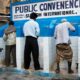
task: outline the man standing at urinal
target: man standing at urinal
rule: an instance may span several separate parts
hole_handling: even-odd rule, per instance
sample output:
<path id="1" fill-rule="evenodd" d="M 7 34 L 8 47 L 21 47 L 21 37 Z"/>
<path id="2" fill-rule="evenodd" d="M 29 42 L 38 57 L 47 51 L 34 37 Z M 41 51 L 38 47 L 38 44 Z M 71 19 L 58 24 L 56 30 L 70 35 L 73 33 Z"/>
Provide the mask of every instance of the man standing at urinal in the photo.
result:
<path id="1" fill-rule="evenodd" d="M 40 70 L 40 66 L 39 62 L 38 58 L 39 60 L 39 51 L 37 39 L 40 33 L 39 25 L 36 21 L 37 15 L 36 13 L 31 13 L 30 16 L 30 20 L 25 23 L 23 27 L 23 32 L 26 39 L 25 44 L 24 57 L 24 67 L 25 69 L 29 69 L 30 64 L 31 60 L 31 51 L 32 53 L 34 64 L 35 71 L 36 70 Z"/>
<path id="2" fill-rule="evenodd" d="M 60 24 L 59 24 L 55 27 L 55 31 L 54 36 L 56 40 L 56 48 L 57 58 L 56 59 L 57 63 L 57 67 L 56 72 L 59 73 L 60 71 L 60 65 L 59 64 L 61 59 L 66 59 L 68 62 L 68 73 L 73 73 L 73 70 L 71 69 L 72 61 L 73 54 L 72 50 L 70 46 L 71 42 L 70 41 L 69 33 L 68 29 L 72 31 L 75 31 L 75 29 L 70 22 L 69 23 L 66 19 L 62 19 Z"/>

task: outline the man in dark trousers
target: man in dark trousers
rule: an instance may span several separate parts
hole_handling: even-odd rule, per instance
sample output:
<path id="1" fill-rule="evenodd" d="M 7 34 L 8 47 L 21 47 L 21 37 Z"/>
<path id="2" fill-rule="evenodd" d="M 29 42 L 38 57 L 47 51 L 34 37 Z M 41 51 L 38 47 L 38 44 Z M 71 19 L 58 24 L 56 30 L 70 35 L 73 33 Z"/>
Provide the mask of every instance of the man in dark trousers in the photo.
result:
<path id="1" fill-rule="evenodd" d="M 29 69 L 30 64 L 31 60 L 31 53 L 32 53 L 34 64 L 35 71 L 36 70 L 40 70 L 40 66 L 39 62 L 38 58 L 39 60 L 39 51 L 37 39 L 39 35 L 40 31 L 39 26 L 39 24 L 35 21 L 37 17 L 37 14 L 35 13 L 31 13 L 30 16 L 30 20 L 25 23 L 23 27 L 23 31 L 24 35 L 26 38 L 25 44 L 24 55 L 24 67 L 25 69 Z"/>

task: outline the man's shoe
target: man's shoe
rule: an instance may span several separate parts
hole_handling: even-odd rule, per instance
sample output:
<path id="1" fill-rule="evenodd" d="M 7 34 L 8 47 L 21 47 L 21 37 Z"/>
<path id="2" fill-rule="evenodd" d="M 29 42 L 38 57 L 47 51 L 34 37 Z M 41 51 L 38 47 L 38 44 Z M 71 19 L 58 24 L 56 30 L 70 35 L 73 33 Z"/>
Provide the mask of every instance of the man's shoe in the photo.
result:
<path id="1" fill-rule="evenodd" d="M 2 52 L 3 48 L 0 48 L 0 52 Z"/>
<path id="2" fill-rule="evenodd" d="M 67 72 L 71 74 L 75 72 L 73 70 L 69 70 L 69 71 Z"/>
<path id="3" fill-rule="evenodd" d="M 37 68 L 39 69 L 34 69 L 37 70 L 43 70 L 43 68 Z"/>
<path id="4" fill-rule="evenodd" d="M 56 73 L 60 73 L 60 70 L 58 69 L 55 70 Z"/>
<path id="5" fill-rule="evenodd" d="M 76 68 L 78 71 L 78 63 L 76 63 Z"/>

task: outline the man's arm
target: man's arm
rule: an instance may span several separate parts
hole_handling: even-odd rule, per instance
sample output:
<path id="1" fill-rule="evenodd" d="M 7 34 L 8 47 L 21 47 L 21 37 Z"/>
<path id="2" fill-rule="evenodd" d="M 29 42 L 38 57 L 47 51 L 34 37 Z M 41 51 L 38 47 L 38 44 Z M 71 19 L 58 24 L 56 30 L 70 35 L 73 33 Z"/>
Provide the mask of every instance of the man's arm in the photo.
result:
<path id="1" fill-rule="evenodd" d="M 55 26 L 54 36 L 55 40 L 57 37 L 57 31 Z"/>
<path id="2" fill-rule="evenodd" d="M 3 36 L 3 40 L 6 41 L 8 37 L 7 36 L 9 35 L 4 34 Z"/>
<path id="3" fill-rule="evenodd" d="M 75 27 L 70 23 L 68 21 L 68 26 L 71 31 L 75 31 Z"/>
<path id="4" fill-rule="evenodd" d="M 4 31 L 6 35 L 10 34 L 12 32 L 16 32 L 16 28 L 15 27 L 11 30 L 7 30 L 7 29 Z"/>
<path id="5" fill-rule="evenodd" d="M 38 37 L 40 35 L 40 31 L 39 24 L 37 24 L 36 27 L 36 36 Z"/>
<path id="6" fill-rule="evenodd" d="M 27 27 L 26 22 L 23 26 L 23 33 L 25 37 L 26 35 L 27 32 L 26 31 L 26 25 Z"/>

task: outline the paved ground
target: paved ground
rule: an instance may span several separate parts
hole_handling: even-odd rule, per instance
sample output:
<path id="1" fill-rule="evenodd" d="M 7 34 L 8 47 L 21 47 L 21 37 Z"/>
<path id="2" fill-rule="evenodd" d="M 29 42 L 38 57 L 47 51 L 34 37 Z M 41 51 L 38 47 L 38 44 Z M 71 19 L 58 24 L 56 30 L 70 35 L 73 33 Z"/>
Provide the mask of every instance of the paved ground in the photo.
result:
<path id="1" fill-rule="evenodd" d="M 38 71 L 26 70 L 23 69 L 21 70 L 15 68 L 11 68 L 9 67 L 7 68 L 0 68 L 0 80 L 80 80 L 76 75 L 64 75 L 52 73 L 50 73 L 52 72 L 48 73 L 42 71 Z"/>
<path id="2" fill-rule="evenodd" d="M 67 68 L 64 67 L 63 68 L 61 68 L 61 70 L 60 70 L 60 74 L 57 74 L 55 73 L 55 68 L 57 68 L 54 66 L 51 69 L 50 73 L 53 73 L 53 74 L 48 74 L 44 72 L 44 73 L 42 73 L 43 71 L 41 70 L 40 71 L 36 71 L 32 69 L 26 70 L 25 71 L 28 71 L 31 74 L 27 76 L 27 75 L 26 76 L 25 75 L 18 75 L 16 74 L 16 75 L 15 74 L 13 75 L 13 74 L 12 75 L 10 73 L 6 74 L 5 72 L 4 74 L 1 75 L 0 73 L 0 80 L 12 80 L 13 79 L 13 80 L 80 80 L 80 79 L 77 79 L 78 71 L 76 70 L 76 68 L 73 69 L 74 70 L 74 73 L 73 74 L 68 74 L 68 72 L 67 72 Z M 4 65 L 0 65 L 0 67 L 5 67 Z M 9 77 L 8 78 L 6 77 L 7 75 L 9 76 L 10 75 L 10 77 Z M 12 65 L 9 68 L 12 68 Z M 32 74 L 34 74 L 33 76 Z M 1 71 L 0 72 L 1 73 Z M 52 77 L 54 77 L 52 78 Z M 1 78 L 3 78 L 1 79 Z M 11 79 L 11 78 L 13 78 Z M 36 76 L 35 76 L 36 75 Z"/>

